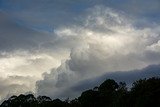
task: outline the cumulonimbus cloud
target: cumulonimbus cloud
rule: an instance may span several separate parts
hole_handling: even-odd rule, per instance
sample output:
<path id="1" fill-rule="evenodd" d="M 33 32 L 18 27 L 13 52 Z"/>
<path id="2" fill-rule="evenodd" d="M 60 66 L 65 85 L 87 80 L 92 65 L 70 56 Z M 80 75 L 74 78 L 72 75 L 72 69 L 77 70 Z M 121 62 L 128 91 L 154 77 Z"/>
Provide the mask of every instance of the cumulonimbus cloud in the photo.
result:
<path id="1" fill-rule="evenodd" d="M 82 81 L 91 78 L 95 78 L 108 72 L 122 71 L 129 72 L 134 69 L 139 69 L 152 64 L 156 64 L 160 63 L 160 25 L 154 23 L 159 23 L 159 0 L 146 1 L 144 0 L 132 0 L 129 2 L 119 2 L 104 0 L 96 1 L 98 0 L 79 0 L 75 1 L 67 0 L 59 0 L 61 1 L 53 0 L 40 0 L 36 1 L 30 0 L 16 0 L 12 1 L 8 0 L 2 0 L 0 8 L 0 66 L 0 84 L 0 95 L 1 99 L 9 95 L 24 93 L 28 91 L 33 91 L 38 94 L 51 96 L 52 97 L 58 97 L 63 98 L 77 96 L 81 90 L 72 92 L 70 87 L 74 87 Z M 106 5 L 105 6 L 94 6 L 100 4 Z M 152 15 L 156 16 L 153 19 Z M 104 7 L 111 7 L 114 9 Z M 121 10 L 123 11 L 116 11 Z"/>
<path id="2" fill-rule="evenodd" d="M 62 27 L 55 30 L 55 34 L 57 35 L 57 47 L 61 47 L 68 49 L 70 53 L 69 58 L 64 61 L 59 67 L 54 69 L 49 73 L 45 73 L 43 79 L 37 82 L 37 94 L 41 94 L 46 95 L 53 97 L 72 97 L 75 95 L 65 96 L 62 95 L 63 91 L 72 86 L 73 86 L 80 81 L 91 78 L 99 76 L 107 72 L 122 71 L 127 71 L 135 69 L 139 69 L 147 66 L 152 64 L 156 64 L 160 63 L 160 54 L 159 47 L 159 43 L 160 35 L 159 24 L 151 27 L 147 27 L 139 28 L 135 25 L 136 21 L 129 18 L 124 14 L 115 10 L 101 6 L 97 6 L 87 11 L 87 16 L 83 17 L 82 20 L 84 24 L 80 26 L 75 24 L 67 27 Z M 157 58 L 152 58 L 153 54 Z"/>

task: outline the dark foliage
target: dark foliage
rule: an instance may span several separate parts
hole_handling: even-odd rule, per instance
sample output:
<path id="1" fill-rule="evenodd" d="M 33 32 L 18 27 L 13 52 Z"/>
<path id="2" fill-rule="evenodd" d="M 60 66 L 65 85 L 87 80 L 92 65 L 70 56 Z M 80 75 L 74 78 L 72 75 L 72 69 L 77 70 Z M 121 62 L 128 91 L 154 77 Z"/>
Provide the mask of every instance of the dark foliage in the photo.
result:
<path id="1" fill-rule="evenodd" d="M 88 90 L 82 93 L 81 96 L 73 100 L 69 101 L 70 100 L 62 101 L 59 99 L 52 100 L 52 99 L 46 96 L 40 96 L 36 98 L 31 94 L 25 95 L 13 96 L 11 97 L 7 100 L 2 103 L 0 107 L 160 107 L 159 103 L 160 101 L 160 78 L 151 78 L 149 79 L 141 79 L 133 83 L 133 85 L 129 91 L 128 91 L 125 83 L 123 82 L 118 83 L 111 79 L 108 79 L 102 83 L 99 87 L 96 87 L 93 89 Z"/>

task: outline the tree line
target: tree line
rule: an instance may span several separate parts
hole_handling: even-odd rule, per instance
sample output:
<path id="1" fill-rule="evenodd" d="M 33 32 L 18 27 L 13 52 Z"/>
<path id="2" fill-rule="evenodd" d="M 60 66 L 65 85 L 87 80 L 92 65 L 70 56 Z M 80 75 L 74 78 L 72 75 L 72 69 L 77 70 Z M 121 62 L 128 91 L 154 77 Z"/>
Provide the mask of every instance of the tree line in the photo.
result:
<path id="1" fill-rule="evenodd" d="M 156 77 L 151 77 L 153 78 L 146 79 L 142 79 L 135 81 L 132 85 L 132 87 L 128 88 L 127 87 L 125 82 L 121 82 L 117 83 L 115 80 L 111 79 L 106 79 L 103 83 L 98 86 L 88 90 L 84 91 L 79 97 L 72 100 L 71 101 L 67 100 L 63 101 L 59 99 L 55 99 L 53 100 L 50 98 L 46 96 L 38 96 L 36 99 L 33 94 L 24 95 L 22 94 L 18 96 L 12 96 L 7 100 L 4 101 L 0 106 L 1 107 L 160 107 L 160 78 Z"/>

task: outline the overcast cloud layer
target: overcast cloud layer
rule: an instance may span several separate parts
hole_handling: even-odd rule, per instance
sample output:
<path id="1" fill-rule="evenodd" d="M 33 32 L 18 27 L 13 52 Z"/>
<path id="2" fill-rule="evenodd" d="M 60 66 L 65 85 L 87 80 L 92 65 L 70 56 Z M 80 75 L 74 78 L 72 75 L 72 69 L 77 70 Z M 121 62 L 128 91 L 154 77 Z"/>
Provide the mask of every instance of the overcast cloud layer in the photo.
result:
<path id="1" fill-rule="evenodd" d="M 107 73 L 108 77 L 112 78 L 116 75 L 122 75 L 116 71 L 123 71 L 124 75 L 135 72 L 135 75 L 139 75 L 141 70 L 137 71 L 134 69 L 141 69 L 150 65 L 160 64 L 160 29 L 159 18 L 160 2 L 156 0 L 145 2 L 145 0 L 130 0 L 132 1 L 123 0 L 123 3 L 118 0 L 109 1 L 97 0 L 78 1 L 62 0 L 58 1 L 54 0 L 35 0 L 31 1 L 17 0 L 13 1 L 9 0 L 1 0 L 0 11 L 0 74 L 0 95 L 2 99 L 11 95 L 29 92 L 33 92 L 37 95 L 46 95 L 54 98 L 58 97 L 61 98 L 65 98 L 69 97 L 72 98 L 80 94 L 83 89 L 83 87 L 98 83 L 99 78 L 103 75 Z M 159 75 L 159 65 L 156 65 L 156 72 L 150 74 L 150 76 Z M 98 79 L 98 80 L 90 85 L 84 85 L 88 82 L 88 80 Z M 127 80 L 123 78 L 117 80 Z M 146 77 L 150 77 L 148 73 Z M 149 8 L 145 5 L 150 5 Z"/>

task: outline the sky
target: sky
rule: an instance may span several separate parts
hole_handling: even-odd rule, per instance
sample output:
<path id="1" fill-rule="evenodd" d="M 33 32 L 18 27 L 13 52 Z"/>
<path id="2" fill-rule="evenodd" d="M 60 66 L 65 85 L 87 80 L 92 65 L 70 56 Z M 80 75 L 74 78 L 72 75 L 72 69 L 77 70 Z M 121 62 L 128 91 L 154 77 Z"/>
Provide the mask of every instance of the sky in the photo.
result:
<path id="1" fill-rule="evenodd" d="M 0 0 L 0 101 L 13 95 L 18 95 L 22 93 L 34 93 L 36 96 L 41 95 L 46 95 L 52 98 L 74 98 L 80 95 L 81 92 L 87 89 L 92 88 L 107 78 L 112 78 L 118 81 L 126 81 L 129 85 L 138 78 L 146 78 L 160 75 L 160 0 Z"/>

